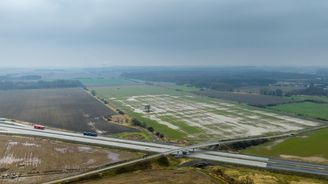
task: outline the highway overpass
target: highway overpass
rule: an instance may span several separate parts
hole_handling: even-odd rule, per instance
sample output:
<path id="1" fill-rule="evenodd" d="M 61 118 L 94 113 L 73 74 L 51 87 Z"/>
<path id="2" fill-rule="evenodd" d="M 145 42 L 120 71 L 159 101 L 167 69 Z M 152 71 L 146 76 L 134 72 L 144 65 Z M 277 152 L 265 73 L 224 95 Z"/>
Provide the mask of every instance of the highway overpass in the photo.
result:
<path id="1" fill-rule="evenodd" d="M 192 145 L 193 146 L 182 147 L 171 145 L 146 142 L 128 140 L 98 136 L 98 137 L 83 136 L 82 134 L 47 129 L 45 130 L 39 130 L 35 129 L 31 126 L 18 124 L 10 121 L 0 121 L 0 133 L 15 134 L 33 136 L 37 136 L 81 143 L 123 148 L 141 151 L 158 153 L 160 155 L 171 154 L 175 154 L 182 151 L 191 151 L 186 156 L 194 158 L 202 159 L 233 164 L 263 168 L 264 169 L 304 173 L 318 175 L 328 177 L 328 165 L 316 164 L 300 162 L 281 160 L 233 153 L 229 153 L 217 151 L 207 151 L 199 149 L 211 145 L 229 143 L 242 140 L 234 140 L 222 141 Z M 253 138 L 247 138 L 246 140 L 255 139 Z"/>

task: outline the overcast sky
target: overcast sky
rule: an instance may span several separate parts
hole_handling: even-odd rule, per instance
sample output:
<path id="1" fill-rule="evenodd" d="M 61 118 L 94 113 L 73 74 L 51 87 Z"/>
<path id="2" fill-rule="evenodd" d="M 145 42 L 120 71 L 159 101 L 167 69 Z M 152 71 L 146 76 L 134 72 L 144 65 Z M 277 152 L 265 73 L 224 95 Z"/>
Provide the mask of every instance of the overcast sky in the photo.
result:
<path id="1" fill-rule="evenodd" d="M 94 66 L 156 65 L 328 65 L 328 0 L 174 0 L 0 0 L 0 67 L 14 67 L 77 66 L 81 67 Z"/>

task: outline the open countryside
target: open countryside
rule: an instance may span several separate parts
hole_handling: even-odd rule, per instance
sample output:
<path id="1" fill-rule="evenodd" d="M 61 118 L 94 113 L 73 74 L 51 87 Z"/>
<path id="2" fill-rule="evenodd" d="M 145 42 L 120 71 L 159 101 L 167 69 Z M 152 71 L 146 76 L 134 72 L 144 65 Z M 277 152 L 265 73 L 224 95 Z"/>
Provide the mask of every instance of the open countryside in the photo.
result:
<path id="1" fill-rule="evenodd" d="M 278 105 L 269 107 L 271 109 L 292 114 L 310 118 L 322 120 L 328 120 L 328 103 L 324 102 L 319 102 L 321 103 L 315 102 L 298 102 L 300 103 L 295 103 Z"/>
<path id="2" fill-rule="evenodd" d="M 84 172 L 88 170 L 97 168 L 106 164 L 114 163 L 139 157 L 143 154 L 140 153 L 115 149 L 110 149 L 87 145 L 69 143 L 43 138 L 7 135 L 0 135 L 0 178 L 2 178 L 1 183 L 26 184 L 42 183 L 51 179 L 55 179 Z"/>
<path id="3" fill-rule="evenodd" d="M 66 129 L 72 131 L 82 132 L 88 130 L 92 130 L 102 134 L 107 134 L 131 131 L 136 131 L 135 129 L 128 127 L 111 123 L 105 120 L 105 116 L 110 116 L 116 113 L 108 108 L 100 102 L 95 99 L 84 90 L 77 88 L 67 88 L 65 89 L 40 89 L 22 90 L 0 91 L 0 116 L 3 117 L 10 118 L 30 123 L 43 124 L 55 128 Z"/>
<path id="4" fill-rule="evenodd" d="M 310 133 L 300 135 L 296 137 L 273 141 L 259 146 L 252 147 L 241 152 L 248 154 L 251 154 L 265 156 L 274 157 L 272 156 L 290 159 L 299 160 L 310 162 L 328 163 L 328 143 L 327 139 L 328 135 L 328 129 L 323 129 L 318 131 Z"/>
<path id="5" fill-rule="evenodd" d="M 79 0 L 0 0 L 0 104 L 0 184 L 328 184 L 328 0 L 315 1 L 279 0 L 264 1 L 256 0 Z"/>
<path id="6" fill-rule="evenodd" d="M 110 79 L 102 78 L 82 78 L 78 80 L 83 83 L 85 85 L 89 87 L 97 87 L 108 86 L 125 85 L 130 84 L 134 84 L 135 82 L 121 78 L 115 77 L 117 78 L 108 78 Z"/>
<path id="7" fill-rule="evenodd" d="M 123 108 L 131 112 L 137 116 L 145 119 L 145 123 L 149 123 L 154 129 L 164 134 L 173 138 L 186 138 L 190 140 L 195 140 L 219 138 L 219 139 L 234 138 L 242 136 L 254 136 L 298 130 L 319 125 L 318 122 L 307 120 L 297 118 L 263 111 L 246 105 L 242 105 L 219 100 L 202 97 L 186 92 L 182 92 L 168 88 L 156 86 L 150 86 L 144 85 L 141 90 L 137 90 L 142 86 L 129 86 L 105 88 L 95 88 L 98 95 L 105 98 Z M 151 108 L 149 112 L 145 112 L 145 105 L 150 105 Z M 132 92 L 137 95 L 130 94 Z"/>

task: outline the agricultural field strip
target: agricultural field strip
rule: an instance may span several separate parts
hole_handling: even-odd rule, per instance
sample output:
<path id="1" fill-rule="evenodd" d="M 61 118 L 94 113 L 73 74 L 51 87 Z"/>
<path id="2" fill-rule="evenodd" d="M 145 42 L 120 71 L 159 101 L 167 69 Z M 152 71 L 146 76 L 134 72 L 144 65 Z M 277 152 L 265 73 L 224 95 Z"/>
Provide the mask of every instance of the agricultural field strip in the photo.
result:
<path id="1" fill-rule="evenodd" d="M 100 172 L 108 171 L 108 170 L 117 168 L 134 164 L 136 164 L 136 163 L 148 160 L 155 158 L 156 158 L 162 155 L 163 154 L 155 154 L 157 155 L 152 155 L 145 158 L 141 158 L 129 161 L 122 163 L 117 164 L 103 168 L 96 170 L 90 171 L 86 173 L 84 173 L 77 175 L 61 179 L 48 182 L 42 184 L 52 184 L 65 183 L 76 180 L 77 179 L 88 176 L 95 174 L 102 173 Z"/>
<path id="2" fill-rule="evenodd" d="M 21 135 L 34 136 L 38 136 L 48 138 L 52 138 L 57 139 L 66 140 L 74 142 L 78 142 L 90 144 L 108 146 L 113 147 L 117 147 L 129 149 L 130 149 L 153 152 L 159 152 L 167 150 L 169 148 L 163 148 L 151 146 L 140 145 L 128 143 L 116 142 L 105 140 L 93 139 L 86 136 L 87 137 L 81 137 L 69 135 L 63 135 L 60 133 L 56 134 L 52 133 L 37 131 L 20 129 L 5 127 L 1 127 L 7 131 L 2 131 L 2 133 L 13 134 Z"/>
<path id="3" fill-rule="evenodd" d="M 148 156 L 144 158 L 137 159 L 130 161 L 114 165 L 104 168 L 92 171 L 74 176 L 69 177 L 62 179 L 57 180 L 44 183 L 45 184 L 53 184 L 69 182 L 70 181 L 95 174 L 96 174 L 113 169 L 138 163 L 141 162 L 152 159 L 157 158 L 163 155 L 168 155 L 173 153 L 184 148 L 177 148 L 179 149 L 170 150 L 160 153 L 153 155 Z M 213 156 L 209 155 L 211 156 L 206 156 L 207 159 L 217 161 L 221 161 L 230 163 L 234 163 L 239 162 L 239 164 L 244 165 L 258 167 L 266 167 L 266 164 L 261 162 L 256 162 L 231 158 L 220 157 L 216 156 Z M 200 158 L 204 157 L 204 155 L 200 154 L 197 156 Z"/>
<path id="4" fill-rule="evenodd" d="M 11 135 L 7 134 L 0 134 L 0 143 L 2 146 L 0 150 L 1 155 L 0 160 L 0 168 L 2 168 L 2 172 L 0 174 L 0 178 L 2 178 L 2 183 L 7 183 L 6 180 L 9 180 L 10 174 L 19 173 L 20 182 L 26 183 L 30 183 L 29 178 L 36 176 L 43 178 L 43 176 L 47 177 L 53 174 L 64 174 L 68 172 L 83 172 L 86 170 L 99 167 L 105 164 L 103 163 L 112 163 L 126 159 L 138 157 L 140 155 L 134 152 L 118 150 L 118 149 L 109 149 L 98 147 L 88 146 L 81 144 L 74 144 L 61 141 L 52 140 L 43 138 Z M 35 181 L 34 183 L 40 183 Z"/>
<path id="5" fill-rule="evenodd" d="M 29 135 L 39 136 L 51 138 L 61 139 L 79 142 L 86 143 L 118 147 L 129 149 L 161 153 L 170 152 L 174 152 L 171 150 L 183 150 L 186 148 L 175 146 L 171 146 L 159 144 L 150 144 L 153 146 L 146 146 L 144 142 L 140 144 L 135 144 L 138 141 L 133 141 L 134 143 L 128 143 L 116 142 L 112 142 L 108 140 L 100 140 L 93 137 L 92 138 L 84 136 L 78 136 L 80 135 L 75 136 L 71 135 L 74 133 L 69 133 L 65 135 L 61 132 L 55 133 L 56 131 L 47 132 L 46 130 L 42 131 L 32 129 L 24 128 L 19 128 L 6 125 L 1 125 L 1 127 L 7 129 L 8 133 L 12 132 L 16 134 Z M 264 167 L 267 163 L 257 161 L 252 158 L 247 159 L 241 155 L 240 159 L 237 155 L 233 154 L 231 159 L 228 155 L 224 156 L 216 155 L 213 153 L 212 155 L 208 155 L 209 160 L 221 161 L 231 163 L 239 163 L 245 165 Z M 195 158 L 202 157 L 200 158 L 206 157 L 207 154 L 200 153 L 194 156 L 192 155 L 190 156 Z M 120 141 L 125 141 L 124 139 Z"/>
<path id="6" fill-rule="evenodd" d="M 201 147 L 203 144 L 190 146 L 185 148 L 177 147 L 177 149 L 159 148 L 150 147 L 137 145 L 120 143 L 115 143 L 107 141 L 98 140 L 94 140 L 93 137 L 85 137 L 81 138 L 69 136 L 55 136 L 51 133 L 48 133 L 44 131 L 40 131 L 32 129 L 30 131 L 26 130 L 11 132 L 13 133 L 25 135 L 27 134 L 37 136 L 41 136 L 50 138 L 54 138 L 61 139 L 78 142 L 96 144 L 101 145 L 114 146 L 123 148 L 154 152 L 161 153 L 174 152 L 178 150 L 185 150 L 186 148 L 190 148 Z M 242 155 L 240 156 L 236 154 L 231 154 L 227 153 L 218 155 L 220 153 L 214 153 L 210 154 L 202 153 L 195 152 L 187 156 L 194 158 L 198 158 L 216 161 L 229 163 L 236 164 L 266 168 L 267 166 L 267 162 L 263 161 L 262 162 L 263 158 L 261 157 L 257 159 L 253 156 L 249 157 Z M 323 171 L 321 165 L 315 168 L 309 168 L 306 166 L 299 170 L 299 172 L 317 174 L 328 176 L 328 168 Z M 287 170 L 295 170 L 294 168 L 290 168 L 290 163 L 285 167 L 280 162 L 279 167 L 283 167 Z M 9 131 L 6 133 L 10 133 L 10 131 L 15 131 L 16 126 L 12 126 L 15 128 L 8 128 L 8 124 L 5 128 Z M 299 168 L 302 164 L 298 163 L 297 165 Z M 319 168 L 320 172 L 316 170 Z M 34 134 L 31 132 L 37 132 Z M 205 143 L 206 146 L 209 143 Z M 17 129 L 20 130 L 22 129 Z"/>
<path id="7" fill-rule="evenodd" d="M 181 147 L 171 145 L 161 144 L 151 143 L 136 141 L 126 140 L 113 138 L 101 137 L 93 137 L 92 140 L 96 140 L 107 141 L 118 143 L 124 143 L 124 148 L 127 148 L 125 147 L 126 145 L 125 144 L 139 145 L 143 146 L 147 146 L 156 148 L 175 149 L 181 149 Z M 60 132 L 52 130 L 40 130 L 42 131 L 31 129 L 32 128 L 26 126 L 26 128 L 21 128 L 15 127 L 15 129 L 27 130 L 28 131 L 30 130 L 35 131 L 41 133 L 47 133 L 55 135 L 61 135 L 73 137 L 82 138 L 90 138 L 85 136 L 73 133 L 65 132 Z M 251 160 L 256 160 L 263 161 L 267 160 L 267 159 L 259 157 L 255 157 L 246 155 L 242 155 L 234 154 L 236 155 L 227 154 L 223 152 L 217 152 L 207 151 L 203 153 L 222 156 L 227 156 L 229 155 L 238 158 L 243 158 Z M 1 126 L 5 127 L 12 128 L 12 126 L 0 125 Z M 229 142 L 240 141 L 238 140 L 233 140 Z M 229 141 L 222 141 L 223 143 Z M 208 143 L 211 144 L 217 144 L 215 143 Z M 12 129 L 7 129 L 10 130 Z"/>
<path id="8" fill-rule="evenodd" d="M 257 110 L 246 109 L 245 107 L 233 104 L 222 102 L 216 102 L 209 103 L 199 102 L 191 97 L 187 97 L 166 95 L 144 95 L 140 96 L 133 96 L 129 97 L 124 100 L 115 100 L 133 111 L 141 114 L 145 117 L 157 121 L 161 124 L 168 126 L 169 128 L 187 133 L 176 123 L 168 122 L 170 118 L 193 127 L 197 127 L 204 131 L 203 133 L 206 134 L 218 135 L 227 138 L 236 138 L 240 134 L 252 136 L 259 135 L 270 132 L 284 132 L 292 130 L 299 130 L 311 126 L 315 126 L 319 123 L 311 121 L 295 118 Z M 150 104 L 152 108 L 152 112 L 146 113 L 142 110 L 144 104 Z M 232 134 L 232 136 L 226 136 L 226 134 Z"/>
<path id="9" fill-rule="evenodd" d="M 168 145 L 152 143 L 141 142 L 137 141 L 124 140 L 112 138 L 98 137 L 90 138 L 85 136 L 81 136 L 73 133 L 66 133 L 55 131 L 49 130 L 45 130 L 41 131 L 32 129 L 33 132 L 34 131 L 41 133 L 46 133 L 58 135 L 66 135 L 72 137 L 80 137 L 88 139 L 88 138 L 94 140 L 111 141 L 115 142 L 131 144 L 136 145 L 150 146 L 153 147 L 167 149 L 181 149 L 181 147 Z M 223 156 L 230 156 L 238 158 L 243 158 L 253 160 L 258 160 L 258 159 L 262 161 L 267 160 L 267 159 L 259 157 L 255 157 L 251 156 L 234 154 L 234 155 L 221 152 L 217 152 L 207 151 L 205 153 Z M 30 130 L 31 130 L 31 128 L 16 128 L 15 126 L 15 129 Z M 12 126 L 3 126 L 9 128 Z"/>
<path id="10" fill-rule="evenodd" d="M 40 89 L 22 90 L 0 91 L 0 116 L 11 119 L 15 119 L 23 121 L 36 123 L 51 127 L 69 130 L 76 132 L 82 132 L 88 130 L 96 131 L 100 134 L 109 134 L 127 132 L 134 132 L 137 130 L 130 127 L 108 122 L 104 117 L 116 114 L 116 112 L 112 111 L 83 90 L 78 88 L 69 88 L 65 89 Z"/>
<path id="11" fill-rule="evenodd" d="M 279 105 L 273 106 L 268 107 L 268 108 L 276 111 L 289 113 L 306 117 L 323 120 L 328 120 L 328 104 L 324 102 L 295 102 L 297 103 L 292 103 Z"/>
<path id="12" fill-rule="evenodd" d="M 125 140 L 112 138 L 102 137 L 94 137 L 89 139 L 94 139 L 101 140 L 118 142 L 122 143 L 126 143 L 136 145 L 152 146 L 153 147 L 171 149 L 181 149 L 181 147 L 168 145 L 152 143 L 150 143 L 135 141 Z M 215 155 L 224 156 L 234 157 L 239 158 L 243 158 L 251 160 L 268 161 L 268 159 L 263 157 L 257 157 L 246 155 L 234 154 L 221 152 L 207 151 L 203 152 L 203 153 Z M 15 129 L 19 129 L 37 131 L 37 132 L 55 134 L 66 135 L 75 137 L 90 138 L 84 136 L 72 133 L 65 133 L 56 131 L 48 130 L 44 130 L 42 131 L 36 130 L 29 128 L 19 128 L 15 127 Z M 222 141 L 222 143 L 227 143 L 239 141 L 241 140 L 232 140 L 230 141 Z M 247 140 L 260 139 L 258 138 L 248 138 Z M 276 136 L 271 136 L 267 138 L 274 137 Z M 207 143 L 210 144 L 216 144 L 214 143 Z M 9 127 L 5 125 L 4 127 Z M 8 126 L 11 127 L 13 126 Z"/>
<path id="13" fill-rule="evenodd" d="M 2 125 L 0 121 L 0 127 L 4 128 L 8 130 L 15 131 L 19 131 L 16 133 L 23 132 L 18 130 L 20 130 L 37 132 L 39 134 L 45 134 L 43 133 L 56 135 L 69 136 L 79 138 L 91 138 L 81 134 L 66 132 L 61 132 L 54 130 L 47 129 L 45 130 L 36 130 L 32 128 L 29 126 L 23 126 L 21 127 L 4 124 L 3 123 Z M 124 143 L 136 145 L 139 145 L 148 146 L 160 148 L 174 149 L 178 148 L 177 146 L 162 144 L 151 143 L 147 142 L 137 141 L 127 140 L 114 138 L 104 137 L 99 136 L 97 137 L 93 137 L 92 140 L 110 141 L 111 142 Z"/>
<path id="14" fill-rule="evenodd" d="M 13 128 L 17 130 L 18 129 L 30 131 L 35 131 L 41 133 L 46 133 L 58 135 L 65 135 L 73 137 L 84 138 L 90 138 L 83 135 L 74 133 L 66 132 L 61 132 L 54 130 L 49 129 L 43 130 L 38 130 L 34 129 L 29 125 L 27 125 L 21 124 L 16 123 L 16 126 L 7 124 L 0 124 L 0 126 L 8 128 Z M 92 139 L 108 141 L 114 142 L 125 143 L 136 145 L 150 146 L 155 147 L 171 149 L 175 149 L 179 148 L 178 146 L 163 144 L 152 143 L 139 141 L 135 141 L 122 139 L 105 137 L 99 137 L 93 137 Z M 230 140 L 226 140 L 214 142 L 215 141 L 211 142 L 206 143 L 206 144 L 211 145 L 220 143 L 221 144 L 230 144 L 236 142 L 244 141 L 248 141 L 262 139 L 272 139 L 282 137 L 290 136 L 290 133 L 286 133 L 288 134 L 284 134 L 273 136 L 259 137 Z M 20 125 L 20 127 L 17 126 L 18 125 Z M 205 143 L 201 144 L 205 145 Z M 9 122 L 11 121 L 6 121 Z M 216 153 L 218 152 L 213 152 Z M 258 158 L 260 157 L 255 157 Z"/>

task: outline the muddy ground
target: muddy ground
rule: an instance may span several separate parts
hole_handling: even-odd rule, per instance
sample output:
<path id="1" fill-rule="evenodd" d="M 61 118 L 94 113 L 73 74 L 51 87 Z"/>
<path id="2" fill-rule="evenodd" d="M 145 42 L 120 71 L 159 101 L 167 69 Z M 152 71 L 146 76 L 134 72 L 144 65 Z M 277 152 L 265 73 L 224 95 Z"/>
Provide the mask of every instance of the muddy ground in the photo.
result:
<path id="1" fill-rule="evenodd" d="M 38 183 L 41 181 L 51 178 L 58 178 L 92 169 L 103 165 L 118 162 L 124 160 L 136 158 L 140 156 L 140 153 L 119 150 L 117 149 L 107 149 L 93 146 L 68 143 L 41 138 L 26 137 L 7 135 L 0 135 L 0 183 Z"/>

